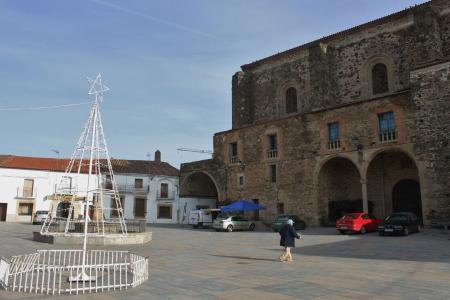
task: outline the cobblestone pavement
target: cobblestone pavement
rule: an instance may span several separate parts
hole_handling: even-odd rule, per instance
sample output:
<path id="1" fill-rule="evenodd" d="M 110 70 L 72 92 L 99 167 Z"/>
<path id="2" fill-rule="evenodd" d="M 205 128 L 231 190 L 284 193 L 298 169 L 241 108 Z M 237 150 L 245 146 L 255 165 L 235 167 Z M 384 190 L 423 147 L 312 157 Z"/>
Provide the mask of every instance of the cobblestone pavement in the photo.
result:
<path id="1" fill-rule="evenodd" d="M 294 263 L 281 263 L 277 261 L 280 251 L 278 234 L 266 231 L 223 233 L 205 229 L 199 230 L 188 228 L 152 226 L 148 229 L 153 231 L 153 241 L 145 246 L 115 247 L 120 251 L 126 249 L 150 257 L 150 280 L 137 288 L 119 292 L 50 298 L 55 299 L 94 299 L 98 300 L 121 299 L 253 299 L 384 299 L 450 299 L 450 235 L 436 230 L 430 230 L 405 237 L 381 237 L 374 233 L 363 235 L 339 235 L 331 228 L 311 228 L 304 231 L 304 237 L 293 252 Z M 7 257 L 12 255 L 30 253 L 37 249 L 63 248 L 51 245 L 33 242 L 31 231 L 38 230 L 39 226 L 0 223 L 0 255 Z M 0 299 L 47 299 L 47 296 L 0 291 Z"/>

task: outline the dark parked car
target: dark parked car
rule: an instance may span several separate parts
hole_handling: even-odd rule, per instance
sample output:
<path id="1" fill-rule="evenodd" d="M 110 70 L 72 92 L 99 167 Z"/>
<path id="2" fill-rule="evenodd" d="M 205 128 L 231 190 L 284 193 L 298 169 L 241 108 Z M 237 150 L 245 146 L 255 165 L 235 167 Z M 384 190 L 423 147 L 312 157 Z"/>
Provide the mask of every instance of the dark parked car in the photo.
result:
<path id="1" fill-rule="evenodd" d="M 415 214 L 408 212 L 397 212 L 399 213 L 394 213 L 387 217 L 385 219 L 381 225 L 378 228 L 379 235 L 396 234 L 408 235 L 409 233 L 416 232 L 421 232 L 421 223 L 419 218 Z"/>
<path id="2" fill-rule="evenodd" d="M 294 225 L 293 225 L 296 230 L 303 230 L 307 227 L 304 221 L 300 219 L 297 215 L 292 215 L 282 214 L 284 215 L 279 215 L 272 224 L 272 230 L 275 232 L 279 232 L 279 231 L 283 225 L 285 225 L 288 220 L 291 219 L 294 221 Z"/>

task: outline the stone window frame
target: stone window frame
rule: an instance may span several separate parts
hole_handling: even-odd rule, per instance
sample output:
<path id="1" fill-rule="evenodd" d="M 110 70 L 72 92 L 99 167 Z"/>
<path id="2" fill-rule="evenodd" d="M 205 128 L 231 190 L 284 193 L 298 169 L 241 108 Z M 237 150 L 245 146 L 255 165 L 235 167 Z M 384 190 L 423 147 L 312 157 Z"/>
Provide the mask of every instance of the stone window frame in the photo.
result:
<path id="1" fill-rule="evenodd" d="M 239 157 L 239 144 L 237 141 L 233 141 L 229 143 L 229 163 L 232 164 L 237 164 L 240 162 Z M 232 153 L 234 149 L 236 153 Z M 234 148 L 235 145 L 235 150 Z M 236 155 L 233 155 L 234 154 Z"/>
<path id="2" fill-rule="evenodd" d="M 298 92 L 296 88 L 294 87 L 288 87 L 290 88 L 286 89 L 284 97 L 285 106 L 285 110 L 286 114 L 291 114 L 298 113 Z M 292 101 L 292 103 L 288 103 L 288 101 L 293 100 L 294 100 L 294 93 L 295 95 L 295 101 Z M 289 111 L 288 113 L 288 107 L 289 109 L 292 105 L 292 111 Z M 292 100 L 290 96 L 288 97 L 289 93 L 290 95 L 292 90 Z"/>
<path id="3" fill-rule="evenodd" d="M 241 188 L 245 185 L 245 177 L 243 173 L 238 173 L 237 176 L 237 185 L 240 189 Z M 242 183 L 241 181 L 242 178 Z"/>
<path id="4" fill-rule="evenodd" d="M 376 55 L 367 60 L 363 67 L 362 78 L 363 85 L 365 85 L 365 88 L 363 88 L 366 98 L 373 98 L 388 95 L 393 93 L 395 89 L 394 70 L 394 64 L 393 59 L 386 55 Z M 378 64 L 383 64 L 386 66 L 388 79 L 388 91 L 384 93 L 373 94 L 373 88 L 372 71 L 373 67 Z"/>
<path id="5" fill-rule="evenodd" d="M 157 219 L 162 219 L 169 220 L 173 219 L 173 205 L 170 203 L 160 203 L 162 204 L 157 204 Z M 163 208 L 169 208 L 168 212 L 169 212 L 170 215 L 168 216 L 162 216 L 161 213 L 161 208 L 165 207 Z"/>
<path id="6" fill-rule="evenodd" d="M 321 152 L 323 154 L 328 154 L 337 152 L 346 151 L 347 146 L 346 139 L 347 135 L 348 137 L 348 132 L 352 133 L 352 128 L 348 129 L 348 122 L 346 114 L 331 115 L 326 117 L 322 117 L 320 125 Z M 338 122 L 339 126 L 339 147 L 333 148 L 329 147 L 329 124 Z"/>
<path id="7" fill-rule="evenodd" d="M 276 163 L 272 163 L 268 165 L 268 178 L 270 183 L 277 183 L 279 175 L 278 165 Z"/>
<path id="8" fill-rule="evenodd" d="M 290 115 L 297 114 L 303 111 L 304 109 L 305 103 L 301 101 L 300 94 L 300 86 L 299 82 L 296 81 L 291 79 L 286 81 L 281 84 L 278 90 L 278 99 L 279 107 L 282 107 L 282 114 L 285 115 Z M 297 112 L 287 113 L 286 108 L 287 108 L 286 97 L 286 92 L 291 88 L 295 88 L 296 92 L 297 102 L 296 108 L 297 106 Z"/>

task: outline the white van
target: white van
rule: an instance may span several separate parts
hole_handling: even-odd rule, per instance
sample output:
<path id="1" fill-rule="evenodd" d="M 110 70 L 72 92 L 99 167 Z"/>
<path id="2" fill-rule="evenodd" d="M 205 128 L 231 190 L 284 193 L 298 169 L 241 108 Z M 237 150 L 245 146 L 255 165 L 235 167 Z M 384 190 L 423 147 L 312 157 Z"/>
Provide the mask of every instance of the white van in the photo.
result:
<path id="1" fill-rule="evenodd" d="M 193 228 L 204 227 L 211 227 L 213 223 L 214 220 L 220 212 L 220 209 L 200 209 L 196 210 L 191 210 L 190 212 L 188 224 L 193 226 Z"/>

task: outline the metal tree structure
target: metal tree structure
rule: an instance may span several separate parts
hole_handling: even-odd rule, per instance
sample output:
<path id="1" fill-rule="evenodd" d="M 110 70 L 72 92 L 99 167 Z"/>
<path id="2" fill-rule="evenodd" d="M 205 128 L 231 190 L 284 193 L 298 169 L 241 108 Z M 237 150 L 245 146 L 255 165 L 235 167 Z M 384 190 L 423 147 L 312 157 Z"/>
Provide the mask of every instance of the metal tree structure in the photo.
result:
<path id="1" fill-rule="evenodd" d="M 55 235 L 60 234 L 71 235 L 102 236 L 106 234 L 119 234 L 126 235 L 127 231 L 120 199 L 104 134 L 100 110 L 100 105 L 103 100 L 103 93 L 110 89 L 103 84 L 101 75 L 99 73 L 95 79 L 88 78 L 90 86 L 88 94 L 94 96 L 93 104 L 88 118 L 68 165 L 56 192 L 52 197 L 54 201 L 47 217 L 41 229 L 41 235 Z M 107 196 L 112 201 L 111 216 L 107 222 L 105 219 L 104 201 Z M 80 202 L 84 204 L 78 206 L 78 217 L 75 216 L 75 210 Z M 87 174 L 87 182 L 82 182 L 81 177 Z M 55 211 L 55 201 L 58 208 Z M 60 203 L 67 204 L 61 207 Z M 81 208 L 85 211 L 82 214 Z M 73 187 L 73 178 L 75 183 Z M 66 182 L 70 179 L 70 183 Z"/>
<path id="2" fill-rule="evenodd" d="M 103 93 L 110 89 L 103 84 L 100 73 L 94 80 L 88 78 L 90 86 L 89 94 L 95 96 L 90 114 L 60 183 L 55 193 L 51 198 L 53 202 L 47 218 L 41 228 L 41 235 L 50 235 L 79 236 L 83 238 L 83 249 L 75 250 L 39 250 L 31 254 L 13 256 L 9 259 L 0 256 L 0 286 L 11 291 L 53 295 L 60 294 L 73 294 L 99 292 L 132 288 L 138 286 L 148 279 L 148 258 L 127 251 L 87 250 L 87 237 L 126 236 L 127 232 L 126 226 L 103 130 L 99 105 L 103 102 Z M 110 198 L 114 218 L 104 219 L 104 197 Z M 79 218 L 73 218 L 78 208 Z M 74 178 L 76 185 L 71 185 Z M 58 203 L 56 211 L 54 202 Z"/>

